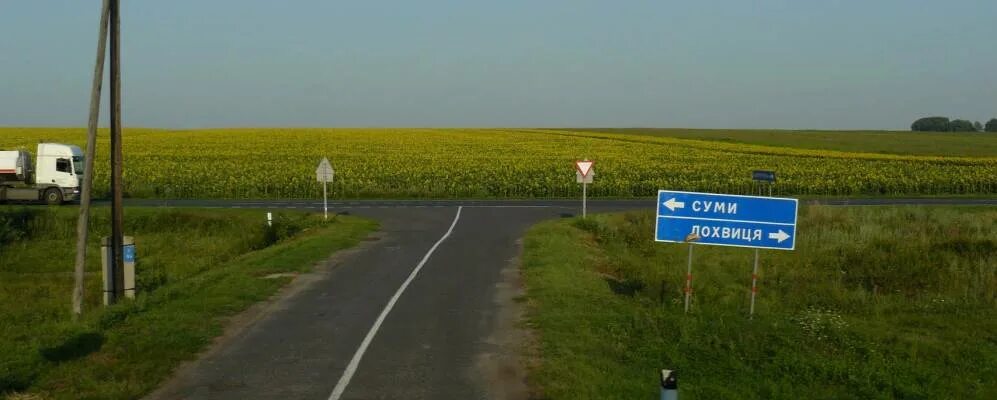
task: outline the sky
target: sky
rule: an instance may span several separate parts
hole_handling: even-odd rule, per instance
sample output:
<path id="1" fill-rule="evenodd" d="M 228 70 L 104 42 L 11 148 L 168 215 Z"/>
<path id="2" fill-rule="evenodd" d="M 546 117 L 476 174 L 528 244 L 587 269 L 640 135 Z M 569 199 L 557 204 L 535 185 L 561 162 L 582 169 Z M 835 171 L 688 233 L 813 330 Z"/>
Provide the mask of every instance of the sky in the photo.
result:
<path id="1" fill-rule="evenodd" d="M 997 113 L 997 0 L 775 0 L 631 1 L 547 0 L 455 1 L 216 0 L 124 1 L 122 5 L 122 116 L 125 126 L 178 128 L 270 126 L 321 127 L 495 127 L 660 127 L 831 129 L 907 129 L 917 117 L 936 115 L 985 121 Z M 86 126 L 101 0 L 1 0 L 0 5 L 0 126 Z"/>

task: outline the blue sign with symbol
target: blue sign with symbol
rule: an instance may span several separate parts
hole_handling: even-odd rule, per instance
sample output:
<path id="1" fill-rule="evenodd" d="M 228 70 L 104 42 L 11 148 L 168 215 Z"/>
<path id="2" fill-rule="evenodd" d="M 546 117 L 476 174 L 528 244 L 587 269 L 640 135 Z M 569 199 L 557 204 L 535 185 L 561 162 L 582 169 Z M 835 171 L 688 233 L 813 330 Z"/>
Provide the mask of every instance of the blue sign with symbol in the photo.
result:
<path id="1" fill-rule="evenodd" d="M 787 250 L 795 249 L 798 199 L 671 191 L 660 190 L 658 194 L 657 216 L 655 240 L 662 242 L 688 243 L 728 246 Z"/>
<path id="2" fill-rule="evenodd" d="M 135 245 L 125 245 L 123 248 L 123 252 L 122 256 L 124 262 L 135 262 Z"/>

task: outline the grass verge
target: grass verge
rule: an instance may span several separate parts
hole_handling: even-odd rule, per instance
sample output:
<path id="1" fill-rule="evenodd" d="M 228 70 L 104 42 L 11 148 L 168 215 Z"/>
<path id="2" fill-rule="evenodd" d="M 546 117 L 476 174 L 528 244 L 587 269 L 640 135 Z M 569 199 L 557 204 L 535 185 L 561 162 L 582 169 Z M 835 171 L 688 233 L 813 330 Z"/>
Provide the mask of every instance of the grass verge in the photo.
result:
<path id="1" fill-rule="evenodd" d="M 341 215 L 325 223 L 320 216 L 298 213 L 275 213 L 275 225 L 268 229 L 261 211 L 133 208 L 125 209 L 126 233 L 135 237 L 137 250 L 138 298 L 111 307 L 101 308 L 99 237 L 107 234 L 109 210 L 101 208 L 95 210 L 88 256 L 85 315 L 80 322 L 71 322 L 70 306 L 76 208 L 0 207 L 0 332 L 0 397 L 52 399 L 135 399 L 156 387 L 180 362 L 192 359 L 222 332 L 225 319 L 272 295 L 292 277 L 265 278 L 274 273 L 305 272 L 334 252 L 354 245 L 377 225 L 372 221 Z"/>
<path id="2" fill-rule="evenodd" d="M 723 398 L 997 398 L 997 209 L 977 207 L 871 207 L 839 208 L 812 206 L 801 209 L 797 252 L 762 251 L 759 298 L 754 319 L 748 319 L 752 250 L 697 245 L 694 262 L 694 298 L 691 314 L 683 314 L 682 290 L 687 250 L 686 245 L 653 243 L 653 213 L 600 214 L 585 220 L 548 221 L 531 229 L 526 238 L 523 268 L 529 304 L 529 323 L 539 336 L 539 362 L 531 376 L 539 392 L 552 399 L 611 399 L 656 398 L 658 369 L 678 369 L 682 398 L 718 399 Z"/>

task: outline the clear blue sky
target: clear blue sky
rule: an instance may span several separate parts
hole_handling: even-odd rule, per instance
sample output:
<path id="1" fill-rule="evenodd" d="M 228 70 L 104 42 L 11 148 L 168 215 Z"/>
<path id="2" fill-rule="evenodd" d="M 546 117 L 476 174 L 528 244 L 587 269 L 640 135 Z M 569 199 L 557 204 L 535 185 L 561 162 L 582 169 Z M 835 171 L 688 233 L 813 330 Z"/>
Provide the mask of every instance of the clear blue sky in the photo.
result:
<path id="1" fill-rule="evenodd" d="M 629 1 L 547 0 L 457 1 L 204 0 L 122 1 L 124 121 L 126 125 L 177 128 L 229 126 L 613 126 L 877 129 L 905 129 L 915 117 L 937 114 L 982 121 L 997 116 L 997 0 L 821 0 Z M 0 3 L 0 125 L 85 126 L 100 0 L 32 0 Z"/>

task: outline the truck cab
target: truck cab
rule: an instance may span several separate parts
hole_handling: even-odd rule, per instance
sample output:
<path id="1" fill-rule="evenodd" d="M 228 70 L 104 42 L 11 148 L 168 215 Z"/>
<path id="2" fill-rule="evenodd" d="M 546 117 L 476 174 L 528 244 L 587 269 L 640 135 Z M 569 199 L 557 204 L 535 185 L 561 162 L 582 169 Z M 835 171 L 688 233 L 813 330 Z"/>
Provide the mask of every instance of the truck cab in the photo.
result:
<path id="1" fill-rule="evenodd" d="M 39 143 L 33 169 L 30 154 L 24 151 L 0 151 L 0 201 L 9 200 L 35 201 L 40 200 L 50 204 L 60 204 L 65 201 L 74 201 L 79 196 L 83 172 L 83 154 L 79 146 L 54 143 Z"/>
<path id="2" fill-rule="evenodd" d="M 63 189 L 63 200 L 73 200 L 78 194 L 82 184 L 83 164 L 83 155 L 81 150 L 78 146 L 61 144 L 41 143 L 38 147 L 35 176 L 35 185 L 41 186 L 57 187 Z"/>

